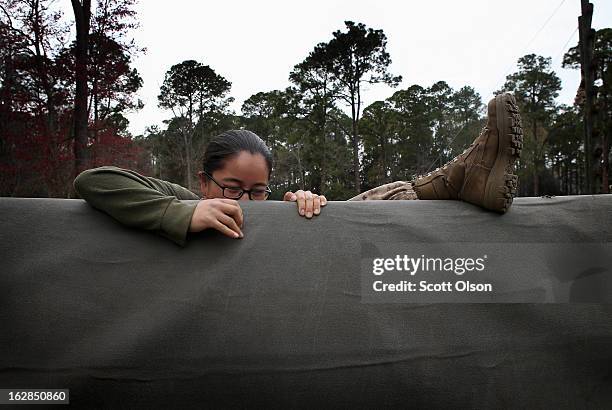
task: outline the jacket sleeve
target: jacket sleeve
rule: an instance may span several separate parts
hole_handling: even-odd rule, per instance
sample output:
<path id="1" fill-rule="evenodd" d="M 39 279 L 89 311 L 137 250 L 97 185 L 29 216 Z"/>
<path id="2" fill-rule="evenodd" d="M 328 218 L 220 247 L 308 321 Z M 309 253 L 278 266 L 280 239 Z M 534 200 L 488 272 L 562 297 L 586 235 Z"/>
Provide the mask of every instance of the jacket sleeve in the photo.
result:
<path id="1" fill-rule="evenodd" d="M 186 245 L 186 239 L 192 216 L 198 203 L 185 203 L 180 200 L 196 200 L 200 199 L 197 195 L 179 185 L 158 179 L 141 175 L 133 171 L 112 166 L 105 166 L 84 171 L 75 178 L 74 185 L 77 194 L 92 206 L 105 212 L 123 224 L 129 226 L 154 231 L 182 246 Z"/>

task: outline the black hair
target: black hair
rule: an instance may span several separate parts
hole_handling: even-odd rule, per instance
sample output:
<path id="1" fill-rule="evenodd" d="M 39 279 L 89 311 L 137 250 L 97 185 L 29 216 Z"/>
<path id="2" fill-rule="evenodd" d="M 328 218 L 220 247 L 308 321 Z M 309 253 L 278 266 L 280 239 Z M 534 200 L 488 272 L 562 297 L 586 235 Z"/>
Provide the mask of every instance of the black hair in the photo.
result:
<path id="1" fill-rule="evenodd" d="M 203 160 L 203 170 L 210 175 L 217 170 L 223 168 L 225 160 L 246 150 L 252 154 L 261 154 L 264 158 L 267 164 L 270 176 L 272 169 L 272 153 L 263 140 L 253 132 L 246 130 L 228 130 L 213 138 L 206 147 Z"/>

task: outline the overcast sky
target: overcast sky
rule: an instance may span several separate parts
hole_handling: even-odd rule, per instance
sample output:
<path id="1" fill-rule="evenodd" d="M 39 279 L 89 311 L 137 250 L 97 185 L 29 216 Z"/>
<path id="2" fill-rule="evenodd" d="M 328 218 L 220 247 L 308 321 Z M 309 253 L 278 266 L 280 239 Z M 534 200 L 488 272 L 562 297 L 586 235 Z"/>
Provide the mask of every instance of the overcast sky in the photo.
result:
<path id="1" fill-rule="evenodd" d="M 148 125 L 158 124 L 171 117 L 171 113 L 157 108 L 157 96 L 165 73 L 172 65 L 188 59 L 193 59 L 208 65 L 232 82 L 231 95 L 237 100 L 231 107 L 238 113 L 243 101 L 258 92 L 284 88 L 289 85 L 288 76 L 293 66 L 303 60 L 317 43 L 330 40 L 333 31 L 344 28 L 344 20 L 360 21 L 370 28 L 383 29 L 388 39 L 388 51 L 392 57 L 391 73 L 403 75 L 402 89 L 416 83 L 426 88 L 436 81 L 443 80 L 456 89 L 466 85 L 474 87 L 486 101 L 501 87 L 507 74 L 515 71 L 517 58 L 530 52 L 553 58 L 553 68 L 562 79 L 563 89 L 557 101 L 571 105 L 579 80 L 579 70 L 565 70 L 560 67 L 563 53 L 578 42 L 577 17 L 580 13 L 580 0 L 468 0 L 386 1 L 382 0 L 236 1 L 205 1 L 199 0 L 149 1 L 141 0 L 137 10 L 140 27 L 134 34 L 137 45 L 147 48 L 147 53 L 136 59 L 135 65 L 145 82 L 139 94 L 146 108 L 129 115 L 131 133 L 142 134 Z M 592 0 L 594 7 L 593 28 L 612 27 L 612 0 Z M 371 87 L 364 95 L 365 105 L 391 96 L 394 90 L 385 86 Z"/>

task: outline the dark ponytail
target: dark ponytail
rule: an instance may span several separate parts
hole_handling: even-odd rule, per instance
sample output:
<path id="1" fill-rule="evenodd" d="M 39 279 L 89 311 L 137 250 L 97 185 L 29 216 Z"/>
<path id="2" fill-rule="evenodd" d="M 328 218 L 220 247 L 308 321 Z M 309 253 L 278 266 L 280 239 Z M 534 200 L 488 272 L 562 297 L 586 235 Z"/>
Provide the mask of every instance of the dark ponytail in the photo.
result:
<path id="1" fill-rule="evenodd" d="M 229 130 L 213 138 L 208 144 L 204 154 L 203 163 L 203 170 L 210 175 L 215 171 L 223 167 L 225 160 L 244 151 L 250 152 L 252 154 L 260 154 L 264 157 L 267 164 L 270 176 L 272 168 L 272 155 L 270 150 L 262 139 L 253 132 L 246 130 Z"/>

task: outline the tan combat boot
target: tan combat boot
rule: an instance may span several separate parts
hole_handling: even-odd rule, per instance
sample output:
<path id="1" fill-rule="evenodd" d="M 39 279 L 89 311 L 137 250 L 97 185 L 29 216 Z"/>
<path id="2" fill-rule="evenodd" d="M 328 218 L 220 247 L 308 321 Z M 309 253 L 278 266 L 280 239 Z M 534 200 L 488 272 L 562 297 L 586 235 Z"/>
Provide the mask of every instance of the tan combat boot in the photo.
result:
<path id="1" fill-rule="evenodd" d="M 513 164 L 520 155 L 523 137 L 521 120 L 514 96 L 506 93 L 497 96 L 488 103 L 488 117 L 486 126 L 481 133 L 465 151 L 443 166 L 425 175 L 416 177 L 411 183 L 419 199 L 459 199 L 498 212 L 505 213 L 509 208 L 516 193 L 518 178 L 513 172 Z"/>

